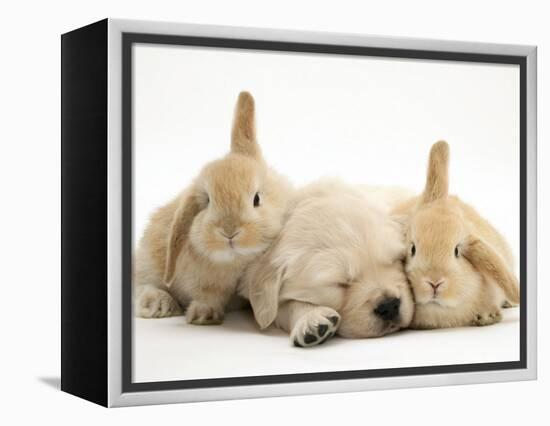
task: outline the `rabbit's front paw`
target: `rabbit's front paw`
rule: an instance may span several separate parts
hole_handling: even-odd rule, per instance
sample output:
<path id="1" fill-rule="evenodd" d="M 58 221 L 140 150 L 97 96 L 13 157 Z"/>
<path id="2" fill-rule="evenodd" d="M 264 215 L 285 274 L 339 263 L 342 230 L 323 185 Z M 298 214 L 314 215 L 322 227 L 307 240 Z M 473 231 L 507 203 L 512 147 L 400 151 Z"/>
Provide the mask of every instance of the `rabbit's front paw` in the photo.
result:
<path id="1" fill-rule="evenodd" d="M 291 340 L 295 346 L 302 347 L 309 347 L 321 344 L 334 336 L 340 323 L 340 315 L 332 309 L 327 307 L 319 307 L 309 312 L 299 319 L 293 329 L 291 335 Z"/>
<path id="2" fill-rule="evenodd" d="M 498 310 L 492 310 L 494 311 L 485 312 L 476 314 L 472 322 L 472 325 L 477 326 L 482 326 L 491 325 L 500 322 L 502 318 L 501 312 Z"/>
<path id="3" fill-rule="evenodd" d="M 218 308 L 211 306 L 211 305 L 196 301 L 192 301 L 187 309 L 186 314 L 186 321 L 191 324 L 198 325 L 220 325 L 223 321 L 224 313 L 223 308 Z"/>
<path id="4" fill-rule="evenodd" d="M 135 308 L 136 312 L 136 316 L 144 318 L 163 318 L 181 314 L 182 312 L 180 306 L 174 298 L 167 292 L 161 289 L 151 286 L 151 287 L 143 289 L 137 298 Z"/>
<path id="5" fill-rule="evenodd" d="M 506 309 L 511 308 L 518 306 L 517 304 L 513 304 L 507 300 L 505 300 L 502 305 L 502 308 Z"/>

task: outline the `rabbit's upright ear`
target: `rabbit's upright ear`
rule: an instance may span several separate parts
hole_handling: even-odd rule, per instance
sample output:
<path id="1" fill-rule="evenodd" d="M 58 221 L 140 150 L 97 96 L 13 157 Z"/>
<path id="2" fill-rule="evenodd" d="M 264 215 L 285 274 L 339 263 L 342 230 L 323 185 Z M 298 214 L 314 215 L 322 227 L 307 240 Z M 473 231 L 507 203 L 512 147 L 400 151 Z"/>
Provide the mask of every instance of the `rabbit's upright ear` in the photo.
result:
<path id="1" fill-rule="evenodd" d="M 261 158 L 261 152 L 256 139 L 255 116 L 255 104 L 254 99 L 250 93 L 246 92 L 240 92 L 235 109 L 232 132 L 231 147 L 231 152 L 246 155 L 255 158 Z"/>
<path id="2" fill-rule="evenodd" d="M 244 280 L 248 288 L 249 300 L 254 313 L 255 318 L 261 329 L 265 329 L 272 324 L 276 317 L 278 312 L 279 295 L 282 282 L 282 272 L 270 262 L 269 252 L 267 252 L 247 270 Z"/>
<path id="3" fill-rule="evenodd" d="M 200 212 L 201 208 L 197 195 L 192 194 L 184 196 L 174 215 L 168 237 L 168 242 L 166 260 L 164 275 L 164 282 L 169 288 L 174 280 L 175 273 L 176 262 L 185 242 L 188 238 L 190 229 L 195 216 Z"/>
<path id="4" fill-rule="evenodd" d="M 424 191 L 422 195 L 422 203 L 428 203 L 435 200 L 447 197 L 449 184 L 448 170 L 449 166 L 449 145 L 444 141 L 439 141 L 431 147 L 426 182 Z"/>
<path id="5" fill-rule="evenodd" d="M 486 243 L 477 237 L 469 236 L 464 244 L 463 255 L 479 272 L 491 279 L 502 289 L 508 301 L 514 304 L 518 304 L 520 298 L 518 282 L 514 274 L 505 264 L 501 257 Z"/>

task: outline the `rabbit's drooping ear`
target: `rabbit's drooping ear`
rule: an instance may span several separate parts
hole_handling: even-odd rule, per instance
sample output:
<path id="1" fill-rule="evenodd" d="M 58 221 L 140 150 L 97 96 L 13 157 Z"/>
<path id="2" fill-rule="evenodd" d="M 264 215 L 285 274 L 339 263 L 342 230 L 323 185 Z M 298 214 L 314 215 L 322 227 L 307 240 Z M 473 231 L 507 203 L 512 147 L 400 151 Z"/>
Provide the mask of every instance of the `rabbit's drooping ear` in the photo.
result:
<path id="1" fill-rule="evenodd" d="M 189 233 L 194 217 L 200 212 L 201 208 L 200 204 L 196 196 L 192 194 L 184 197 L 177 209 L 174 216 L 168 237 L 168 241 L 166 261 L 164 275 L 164 283 L 170 288 L 175 275 L 176 262 L 183 246 L 188 237 Z"/>
<path id="2" fill-rule="evenodd" d="M 279 295 L 282 282 L 282 272 L 277 268 L 271 264 L 269 254 L 264 254 L 259 261 L 252 265 L 247 272 L 244 279 L 247 281 L 249 289 L 249 300 L 254 313 L 255 318 L 261 329 L 264 329 L 271 325 L 277 316 L 278 310 Z"/>
<path id="3" fill-rule="evenodd" d="M 520 298 L 518 282 L 513 272 L 509 270 L 499 255 L 487 244 L 480 239 L 470 235 L 465 243 L 463 254 L 466 259 L 481 273 L 487 276 L 496 282 L 503 291 L 508 301 L 514 304 L 518 304 Z"/>
<path id="4" fill-rule="evenodd" d="M 426 182 L 424 191 L 422 195 L 422 203 L 428 203 L 435 200 L 447 197 L 449 184 L 448 172 L 449 162 L 449 147 L 446 141 L 439 141 L 431 147 Z"/>
<path id="5" fill-rule="evenodd" d="M 246 92 L 240 92 L 235 109 L 232 133 L 231 146 L 231 152 L 245 155 L 257 158 L 261 156 L 260 149 L 256 139 L 255 116 L 255 106 L 254 99 L 250 93 Z"/>

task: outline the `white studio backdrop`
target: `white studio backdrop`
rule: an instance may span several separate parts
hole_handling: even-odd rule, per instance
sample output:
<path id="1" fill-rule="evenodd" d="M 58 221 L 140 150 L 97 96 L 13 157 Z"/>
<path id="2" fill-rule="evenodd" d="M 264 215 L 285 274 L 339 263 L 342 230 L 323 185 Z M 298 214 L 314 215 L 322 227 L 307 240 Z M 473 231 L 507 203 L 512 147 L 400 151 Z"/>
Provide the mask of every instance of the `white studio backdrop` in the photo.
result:
<path id="1" fill-rule="evenodd" d="M 451 145 L 450 190 L 471 204 L 507 237 L 517 258 L 519 248 L 519 66 L 509 65 L 276 52 L 138 44 L 134 46 L 133 125 L 134 169 L 134 244 L 138 241 L 152 212 L 170 200 L 192 181 L 206 163 L 228 153 L 233 109 L 239 92 L 248 89 L 256 99 L 258 138 L 267 162 L 299 186 L 324 176 L 337 176 L 350 183 L 403 186 L 419 192 L 423 189 L 429 146 L 441 138 Z"/>

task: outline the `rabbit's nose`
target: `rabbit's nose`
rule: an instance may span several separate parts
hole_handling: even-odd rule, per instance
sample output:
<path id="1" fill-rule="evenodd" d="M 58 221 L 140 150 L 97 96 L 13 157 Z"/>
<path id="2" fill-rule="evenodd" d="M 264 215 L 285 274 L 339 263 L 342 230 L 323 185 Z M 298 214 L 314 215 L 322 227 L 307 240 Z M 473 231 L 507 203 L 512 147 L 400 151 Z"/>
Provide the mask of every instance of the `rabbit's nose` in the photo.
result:
<path id="1" fill-rule="evenodd" d="M 224 231 L 220 231 L 221 234 L 226 238 L 230 240 L 234 238 L 236 236 L 242 231 L 239 230 L 234 232 L 230 234 L 229 234 Z"/>
<path id="2" fill-rule="evenodd" d="M 227 238 L 231 238 L 233 237 L 240 232 L 239 228 L 239 224 L 238 221 L 233 218 L 229 217 L 225 218 L 218 224 L 220 233 L 224 235 Z"/>
<path id="3" fill-rule="evenodd" d="M 398 316 L 399 312 L 400 303 L 401 303 L 399 298 L 390 298 L 386 299 L 377 306 L 374 311 L 377 315 L 383 319 L 383 320 L 390 321 L 394 319 Z"/>
<path id="4" fill-rule="evenodd" d="M 430 286 L 431 286 L 434 292 L 435 293 L 440 286 L 446 282 L 442 279 L 438 280 L 436 280 L 430 281 L 431 280 L 426 280 L 426 283 Z"/>

